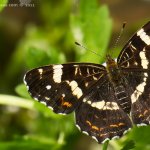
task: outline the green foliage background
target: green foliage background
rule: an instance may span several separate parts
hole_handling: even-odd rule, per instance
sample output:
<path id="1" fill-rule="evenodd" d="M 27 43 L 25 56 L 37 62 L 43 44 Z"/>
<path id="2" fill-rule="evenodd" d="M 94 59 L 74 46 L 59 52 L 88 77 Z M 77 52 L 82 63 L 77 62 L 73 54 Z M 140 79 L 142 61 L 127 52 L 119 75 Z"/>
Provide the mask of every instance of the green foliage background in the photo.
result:
<path id="1" fill-rule="evenodd" d="M 1 111 L 0 120 L 0 150 L 11 150 L 13 149 L 18 150 L 23 149 L 34 150 L 63 150 L 78 149 L 80 146 L 80 140 L 85 137 L 77 130 L 74 124 L 74 118 L 72 114 L 65 116 L 57 115 L 43 105 L 33 100 L 29 95 L 25 86 L 22 81 L 24 72 L 32 68 L 49 64 L 70 62 L 77 61 L 81 62 L 82 61 L 101 63 L 106 54 L 111 34 L 112 26 L 112 20 L 109 14 L 108 6 L 102 5 L 96 0 L 89 1 L 81 0 L 77 5 L 71 1 L 67 0 L 52 1 L 46 0 L 40 2 L 36 7 L 42 23 L 40 26 L 33 23 L 25 25 L 25 30 L 22 36 L 16 44 L 15 50 L 7 62 L 7 64 L 0 76 L 0 102 L 1 106 L 0 113 Z M 109 144 L 110 149 L 119 149 L 126 150 L 131 149 L 138 150 L 142 149 L 146 150 L 150 150 L 150 127 L 143 127 L 137 128 L 135 127 L 131 132 L 119 140 L 111 141 Z M 94 54 L 89 51 L 79 47 L 74 44 L 75 41 L 85 45 L 96 53 L 101 55 L 101 57 Z M 90 146 L 87 145 L 87 141 L 81 144 L 90 149 Z M 0 12 L 4 11 L 5 7 L 0 7 Z M 101 146 L 94 142 L 95 148 L 97 144 L 100 150 Z M 7 0 L 3 0 L 3 3 L 7 4 Z M 0 34 L 0 38 L 4 38 L 2 34 Z M 116 51 L 114 55 L 117 55 L 118 51 Z M 2 48 L 1 50 L 0 49 L 2 55 Z"/>

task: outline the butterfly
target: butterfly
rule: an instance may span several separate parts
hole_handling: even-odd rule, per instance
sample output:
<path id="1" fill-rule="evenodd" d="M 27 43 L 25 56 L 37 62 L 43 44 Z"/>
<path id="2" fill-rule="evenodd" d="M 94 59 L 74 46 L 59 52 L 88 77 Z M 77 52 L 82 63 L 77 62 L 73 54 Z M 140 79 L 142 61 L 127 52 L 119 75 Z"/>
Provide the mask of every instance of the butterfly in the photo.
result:
<path id="1" fill-rule="evenodd" d="M 106 57 L 106 67 L 100 64 L 88 63 L 71 63 L 52 65 L 44 66 L 28 71 L 24 77 L 24 82 L 26 85 L 31 96 L 36 100 L 44 104 L 58 114 L 68 114 L 74 111 L 75 113 L 76 126 L 84 133 L 90 136 L 99 143 L 104 143 L 105 141 L 121 137 L 123 135 L 135 125 L 140 126 L 150 124 L 150 21 L 149 21 L 131 37 L 121 51 L 116 61 L 108 54 Z"/>

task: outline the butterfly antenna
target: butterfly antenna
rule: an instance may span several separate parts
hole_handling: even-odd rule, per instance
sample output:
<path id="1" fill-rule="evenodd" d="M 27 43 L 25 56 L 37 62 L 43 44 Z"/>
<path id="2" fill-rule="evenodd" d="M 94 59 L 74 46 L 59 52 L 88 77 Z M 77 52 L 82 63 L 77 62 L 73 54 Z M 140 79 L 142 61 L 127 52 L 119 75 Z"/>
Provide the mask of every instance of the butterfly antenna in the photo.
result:
<path id="1" fill-rule="evenodd" d="M 89 51 L 93 53 L 98 56 L 103 58 L 103 57 L 94 51 L 93 51 L 89 49 L 77 42 L 75 42 L 76 45 L 81 47 L 84 48 L 84 49 Z"/>
<path id="2" fill-rule="evenodd" d="M 115 42 L 114 46 L 114 50 L 115 49 L 123 33 L 124 29 L 126 25 L 126 22 L 123 22 L 121 30 L 119 35 Z"/>

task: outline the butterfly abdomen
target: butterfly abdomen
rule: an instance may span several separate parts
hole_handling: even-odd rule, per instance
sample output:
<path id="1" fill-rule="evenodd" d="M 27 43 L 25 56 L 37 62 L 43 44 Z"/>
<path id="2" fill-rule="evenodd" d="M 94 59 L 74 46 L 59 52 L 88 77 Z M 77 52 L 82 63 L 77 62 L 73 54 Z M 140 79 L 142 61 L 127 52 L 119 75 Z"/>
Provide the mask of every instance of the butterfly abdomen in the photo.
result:
<path id="1" fill-rule="evenodd" d="M 127 113 L 130 113 L 131 107 L 131 101 L 128 95 L 127 94 L 126 90 L 123 85 L 119 85 L 115 87 L 114 88 L 115 94 L 117 102 L 122 109 Z"/>

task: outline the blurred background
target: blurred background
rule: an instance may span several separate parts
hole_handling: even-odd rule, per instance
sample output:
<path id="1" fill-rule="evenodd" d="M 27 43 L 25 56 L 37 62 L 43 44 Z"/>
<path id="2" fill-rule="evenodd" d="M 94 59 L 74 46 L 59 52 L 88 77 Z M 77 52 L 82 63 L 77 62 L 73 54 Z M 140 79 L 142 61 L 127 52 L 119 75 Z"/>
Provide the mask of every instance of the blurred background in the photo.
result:
<path id="1" fill-rule="evenodd" d="M 69 62 L 85 62 L 102 63 L 104 57 L 108 50 L 112 51 L 113 57 L 117 57 L 123 46 L 131 36 L 134 33 L 143 25 L 149 21 L 150 17 L 150 0 L 79 0 L 5 0 L 1 0 L 0 3 L 0 150 L 18 150 L 22 149 L 35 150 L 53 150 L 57 149 L 64 150 L 80 150 L 84 149 L 89 150 L 100 150 L 102 146 L 91 138 L 79 132 L 74 123 L 74 118 L 73 114 L 65 116 L 57 115 L 42 104 L 34 101 L 29 95 L 26 88 L 23 83 L 23 76 L 27 70 L 40 66 L 50 64 L 55 64 Z M 119 140 L 110 141 L 108 149 L 112 150 L 116 149 L 131 149 L 140 150 L 138 149 L 150 150 L 150 127 L 143 127 L 135 128 L 128 134 Z M 114 50 L 114 46 L 120 32 L 122 25 L 126 21 L 127 23 L 124 32 Z M 93 53 L 75 45 L 75 41 L 79 42 L 89 49 L 101 55 L 101 58 Z"/>

